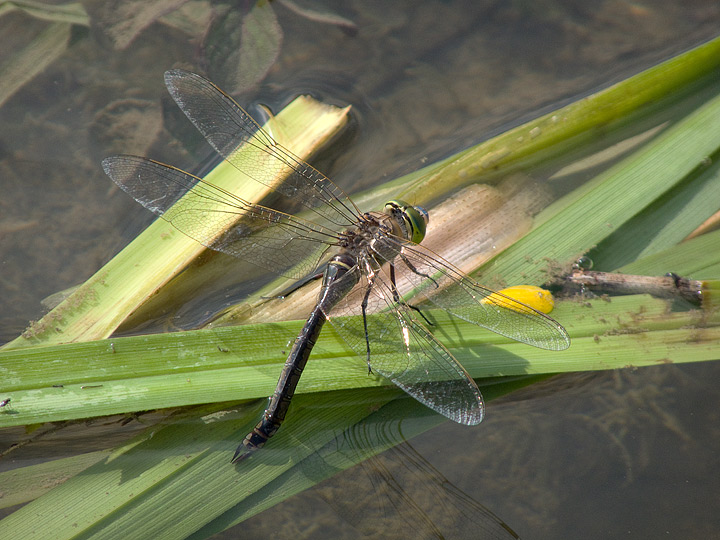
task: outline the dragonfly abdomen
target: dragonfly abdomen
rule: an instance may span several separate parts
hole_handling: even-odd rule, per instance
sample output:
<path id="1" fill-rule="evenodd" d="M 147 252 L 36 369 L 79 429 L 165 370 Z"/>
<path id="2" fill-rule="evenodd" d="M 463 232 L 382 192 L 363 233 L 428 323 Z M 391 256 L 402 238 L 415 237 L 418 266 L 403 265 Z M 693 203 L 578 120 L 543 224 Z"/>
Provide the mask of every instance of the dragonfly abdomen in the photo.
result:
<path id="1" fill-rule="evenodd" d="M 338 302 L 348 294 L 358 281 L 356 261 L 350 253 L 344 252 L 332 258 L 325 271 L 318 302 L 295 341 L 283 369 L 275 391 L 261 420 L 237 448 L 231 463 L 236 463 L 242 460 L 252 452 L 260 448 L 277 432 L 285 418 L 300 378 L 326 319 L 325 313 L 329 312 Z"/>

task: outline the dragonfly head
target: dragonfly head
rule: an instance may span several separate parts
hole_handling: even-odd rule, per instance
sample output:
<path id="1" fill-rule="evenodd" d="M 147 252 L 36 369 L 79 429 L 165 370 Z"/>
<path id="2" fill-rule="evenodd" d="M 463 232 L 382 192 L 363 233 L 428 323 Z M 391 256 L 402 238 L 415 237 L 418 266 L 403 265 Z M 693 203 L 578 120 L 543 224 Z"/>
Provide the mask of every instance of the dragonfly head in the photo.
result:
<path id="1" fill-rule="evenodd" d="M 391 200 L 385 204 L 385 212 L 396 219 L 401 221 L 407 234 L 407 239 L 417 244 L 424 239 L 429 218 L 428 212 L 423 208 L 419 206 L 413 206 L 401 200 Z"/>

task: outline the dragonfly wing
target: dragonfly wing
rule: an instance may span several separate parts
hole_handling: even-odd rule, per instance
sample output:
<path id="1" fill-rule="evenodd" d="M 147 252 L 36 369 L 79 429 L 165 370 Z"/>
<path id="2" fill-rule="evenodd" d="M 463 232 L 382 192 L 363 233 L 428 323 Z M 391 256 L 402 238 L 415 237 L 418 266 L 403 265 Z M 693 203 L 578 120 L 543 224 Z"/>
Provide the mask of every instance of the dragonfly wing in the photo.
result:
<path id="1" fill-rule="evenodd" d="M 303 277 L 316 268 L 324 253 L 336 240 L 334 233 L 314 223 L 248 202 L 214 185 L 178 169 L 141 157 L 122 155 L 106 158 L 103 162 L 104 171 L 115 183 L 145 207 L 163 218 L 184 234 L 205 246 L 259 265 L 278 274 L 296 278 Z"/>
<path id="2" fill-rule="evenodd" d="M 554 319 L 512 298 L 482 286 L 437 255 L 422 246 L 392 239 L 396 244 L 395 250 L 397 254 L 395 261 L 396 268 L 403 270 L 398 280 L 400 290 L 404 293 L 411 291 L 418 298 L 425 299 L 459 318 L 520 342 L 548 350 L 563 350 L 569 348 L 570 340 L 565 329 Z"/>
<path id="3" fill-rule="evenodd" d="M 253 118 L 230 97 L 210 81 L 196 74 L 182 70 L 176 69 L 165 72 L 165 82 L 170 94 L 184 113 L 215 149 L 220 154 L 243 174 L 269 187 L 311 210 L 314 215 L 312 219 L 324 225 L 329 224 L 345 227 L 355 222 L 359 211 L 343 191 L 321 173 L 280 145 L 255 122 Z M 286 172 L 289 167 L 291 173 L 281 185 L 270 185 L 265 179 Z M 243 143 L 255 149 L 250 158 L 235 151 Z"/>
<path id="4" fill-rule="evenodd" d="M 382 274 L 376 274 L 368 301 L 367 338 L 362 316 L 348 317 L 361 314 L 360 306 L 367 290 L 368 281 L 364 276 L 342 305 L 346 308 L 336 308 L 328 314 L 328 319 L 345 342 L 362 358 L 367 358 L 367 347 L 369 343 L 371 370 L 389 379 L 408 394 L 435 411 L 458 423 L 469 425 L 479 424 L 484 414 L 483 397 L 474 381 L 452 355 L 416 318 L 412 311 L 405 306 L 394 304 L 391 290 Z"/>

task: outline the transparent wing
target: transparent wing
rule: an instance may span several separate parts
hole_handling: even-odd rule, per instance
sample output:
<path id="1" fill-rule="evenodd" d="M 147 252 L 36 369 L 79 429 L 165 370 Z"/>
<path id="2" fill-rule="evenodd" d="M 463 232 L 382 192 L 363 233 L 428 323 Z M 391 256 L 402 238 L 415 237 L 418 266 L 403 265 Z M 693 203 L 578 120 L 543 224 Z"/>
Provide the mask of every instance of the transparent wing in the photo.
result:
<path id="1" fill-rule="evenodd" d="M 343 227 L 356 222 L 359 211 L 343 191 L 321 173 L 280 145 L 253 120 L 251 116 L 230 97 L 210 81 L 198 75 L 187 71 L 177 69 L 165 72 L 165 82 L 169 92 L 180 108 L 214 148 L 220 154 L 243 174 L 269 187 L 309 209 L 314 213 L 313 220 L 323 225 L 332 224 Z M 269 185 L 264 179 L 287 169 L 292 169 L 289 177 L 279 186 Z M 235 151 L 240 144 L 248 144 L 257 150 L 250 160 Z"/>
<path id="2" fill-rule="evenodd" d="M 333 232 L 314 223 L 248 202 L 212 184 L 179 169 L 141 157 L 121 155 L 107 158 L 102 162 L 104 171 L 120 187 L 146 208 L 166 220 L 181 232 L 208 248 L 237 257 L 279 274 L 294 278 L 302 277 L 315 270 L 322 256 L 337 239 Z M 175 205 L 182 198 L 182 204 Z"/>
<path id="3" fill-rule="evenodd" d="M 395 255 L 394 262 L 399 273 L 397 283 L 402 294 L 412 291 L 416 298 L 425 299 L 457 317 L 507 337 L 539 348 L 551 350 L 563 350 L 569 347 L 570 339 L 565 329 L 554 319 L 512 298 L 482 286 L 437 255 L 422 246 L 387 237 L 382 244 L 385 257 Z"/>
<path id="4" fill-rule="evenodd" d="M 362 317 L 347 317 L 361 314 L 361 306 L 368 287 L 367 277 L 362 276 L 358 285 L 348 295 L 342 306 L 325 315 L 342 338 L 361 358 L 367 358 L 367 347 L 369 342 L 371 369 L 389 379 L 414 398 L 437 412 L 458 423 L 470 425 L 478 424 L 484 416 L 484 405 L 481 393 L 473 380 L 451 354 L 416 318 L 414 313 L 404 305 L 394 303 L 391 290 L 382 274 L 376 272 L 368 299 L 367 340 Z M 360 273 L 359 267 L 352 271 Z"/>

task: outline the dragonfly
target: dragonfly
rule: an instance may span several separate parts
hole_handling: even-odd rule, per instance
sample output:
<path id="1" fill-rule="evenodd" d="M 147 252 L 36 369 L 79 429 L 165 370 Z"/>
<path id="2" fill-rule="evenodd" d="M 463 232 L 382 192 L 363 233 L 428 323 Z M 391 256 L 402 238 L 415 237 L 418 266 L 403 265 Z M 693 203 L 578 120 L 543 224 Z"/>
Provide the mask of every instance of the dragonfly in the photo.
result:
<path id="1" fill-rule="evenodd" d="M 564 328 L 552 318 L 512 298 L 485 288 L 440 256 L 421 245 L 430 218 L 426 209 L 398 200 L 389 201 L 381 211 L 364 212 L 331 180 L 275 141 L 244 109 L 212 82 L 192 72 L 176 69 L 165 72 L 165 83 L 172 98 L 213 148 L 242 175 L 265 185 L 302 211 L 292 214 L 246 200 L 182 170 L 140 156 L 118 155 L 103 159 L 103 170 L 116 184 L 146 208 L 166 220 L 178 230 L 208 248 L 234 256 L 280 275 L 296 279 L 323 273 L 319 297 L 288 356 L 276 388 L 260 421 L 237 448 L 230 462 L 237 463 L 265 445 L 283 423 L 300 378 L 325 322 L 329 321 L 348 346 L 365 361 L 369 372 L 380 374 L 426 406 L 460 424 L 476 425 L 483 419 L 485 407 L 482 394 L 469 374 L 429 329 L 431 324 L 418 307 L 405 301 L 407 293 L 464 320 L 523 343 L 554 351 L 569 348 L 570 340 Z M 267 179 L 282 171 L 291 173 L 277 186 Z M 209 229 L 208 222 L 229 224 L 221 235 Z M 254 148 L 251 159 L 237 151 L 244 145 Z M 183 198 L 182 210 L 176 210 L 174 203 Z"/>

